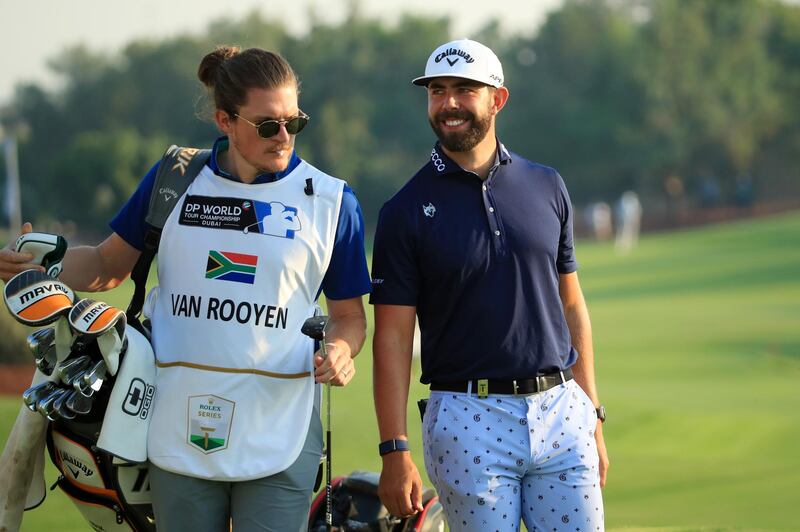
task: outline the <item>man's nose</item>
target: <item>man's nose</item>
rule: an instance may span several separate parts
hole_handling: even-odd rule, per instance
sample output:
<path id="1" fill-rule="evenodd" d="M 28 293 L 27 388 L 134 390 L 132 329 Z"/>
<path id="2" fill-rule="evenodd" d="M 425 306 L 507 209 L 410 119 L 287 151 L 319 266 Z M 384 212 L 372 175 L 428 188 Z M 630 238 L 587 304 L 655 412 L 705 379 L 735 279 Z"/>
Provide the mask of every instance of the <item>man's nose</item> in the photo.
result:
<path id="1" fill-rule="evenodd" d="M 290 142 L 291 137 L 286 128 L 286 123 L 280 123 L 279 131 L 271 139 L 282 142 Z"/>
<path id="2" fill-rule="evenodd" d="M 455 109 L 459 107 L 459 103 L 455 95 L 451 94 L 446 97 L 444 103 L 445 108 L 450 109 Z"/>

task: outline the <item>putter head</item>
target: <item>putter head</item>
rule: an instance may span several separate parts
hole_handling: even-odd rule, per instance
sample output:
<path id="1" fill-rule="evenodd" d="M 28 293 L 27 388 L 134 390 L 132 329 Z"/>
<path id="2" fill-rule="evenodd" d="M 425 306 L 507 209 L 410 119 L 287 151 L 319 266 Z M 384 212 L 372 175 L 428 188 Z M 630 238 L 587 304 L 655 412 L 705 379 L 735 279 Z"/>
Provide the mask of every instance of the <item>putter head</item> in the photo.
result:
<path id="1" fill-rule="evenodd" d="M 46 325 L 57 321 L 59 317 L 68 313 L 74 299 L 74 293 L 68 286 L 38 270 L 27 270 L 18 274 L 8 281 L 3 292 L 6 305 L 14 318 L 22 324 L 34 327 Z"/>
<path id="2" fill-rule="evenodd" d="M 305 335 L 320 342 L 324 340 L 326 330 L 329 320 L 329 316 L 325 315 L 317 316 L 306 319 L 301 328 L 301 332 Z"/>

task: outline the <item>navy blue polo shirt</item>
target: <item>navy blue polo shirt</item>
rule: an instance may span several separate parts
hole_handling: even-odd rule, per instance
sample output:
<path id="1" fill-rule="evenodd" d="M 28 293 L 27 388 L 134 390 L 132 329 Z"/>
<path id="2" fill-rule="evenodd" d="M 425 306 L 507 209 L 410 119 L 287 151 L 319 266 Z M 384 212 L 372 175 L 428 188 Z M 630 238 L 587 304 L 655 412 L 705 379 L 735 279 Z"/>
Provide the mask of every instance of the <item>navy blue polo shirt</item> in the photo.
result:
<path id="1" fill-rule="evenodd" d="M 422 383 L 486 378 L 519 379 L 569 368 L 576 360 L 559 295 L 559 275 L 577 270 L 573 247 L 572 208 L 563 179 L 554 169 L 537 164 L 509 152 L 498 141 L 498 158 L 486 181 L 460 167 L 443 152 L 437 142 L 426 165 L 381 209 L 375 239 L 370 303 L 416 306 L 422 334 Z"/>
<path id="2" fill-rule="evenodd" d="M 339 300 L 359 297 L 370 292 L 370 283 L 364 248 L 364 223 L 360 206 L 351 188 L 345 183 L 332 256 L 320 289 L 330 299 Z M 110 223 L 111 229 L 137 250 L 143 250 L 146 231 L 145 220 L 159 162 L 152 167 L 141 181 L 137 189 Z M 228 149 L 228 137 L 220 137 L 215 142 L 207 165 L 216 175 L 239 182 L 237 177 L 222 170 L 217 163 L 218 154 Z M 257 184 L 276 181 L 291 173 L 302 162 L 294 149 L 288 165 L 282 172 L 259 174 L 252 184 Z"/>

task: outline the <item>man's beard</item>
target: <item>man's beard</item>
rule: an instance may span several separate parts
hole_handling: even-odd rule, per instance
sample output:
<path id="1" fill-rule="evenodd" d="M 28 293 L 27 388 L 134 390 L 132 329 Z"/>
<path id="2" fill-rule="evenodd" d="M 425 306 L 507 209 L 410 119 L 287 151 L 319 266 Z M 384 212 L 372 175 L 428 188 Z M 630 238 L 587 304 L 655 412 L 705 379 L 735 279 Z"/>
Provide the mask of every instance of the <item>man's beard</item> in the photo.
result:
<path id="1" fill-rule="evenodd" d="M 458 111 L 444 111 L 437 114 L 432 121 L 429 117 L 429 122 L 432 128 L 439 140 L 442 146 L 449 151 L 456 152 L 466 152 L 471 150 L 485 138 L 491 126 L 492 115 L 487 113 L 485 117 L 477 117 L 472 113 L 466 110 Z M 469 128 L 464 131 L 456 132 L 444 132 L 441 128 L 441 123 L 449 119 L 462 119 L 470 122 Z"/>

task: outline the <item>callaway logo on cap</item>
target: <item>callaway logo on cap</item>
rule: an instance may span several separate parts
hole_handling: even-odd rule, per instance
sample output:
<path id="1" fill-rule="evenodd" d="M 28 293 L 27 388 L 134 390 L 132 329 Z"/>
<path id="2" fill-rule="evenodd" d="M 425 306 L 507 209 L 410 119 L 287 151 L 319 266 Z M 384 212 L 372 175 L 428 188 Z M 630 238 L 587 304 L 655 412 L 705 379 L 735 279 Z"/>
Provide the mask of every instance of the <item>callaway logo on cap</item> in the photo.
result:
<path id="1" fill-rule="evenodd" d="M 413 84 L 426 86 L 431 79 L 438 77 L 457 77 L 471 80 L 495 87 L 503 86 L 504 77 L 501 63 L 493 51 L 481 43 L 468 39 L 462 39 L 443 44 L 432 53 L 427 62 L 424 76 L 413 79 Z"/>

